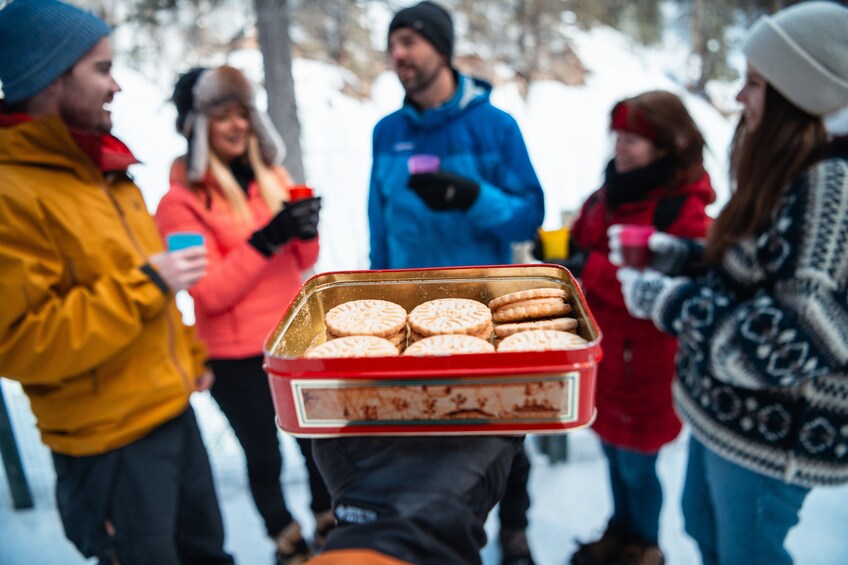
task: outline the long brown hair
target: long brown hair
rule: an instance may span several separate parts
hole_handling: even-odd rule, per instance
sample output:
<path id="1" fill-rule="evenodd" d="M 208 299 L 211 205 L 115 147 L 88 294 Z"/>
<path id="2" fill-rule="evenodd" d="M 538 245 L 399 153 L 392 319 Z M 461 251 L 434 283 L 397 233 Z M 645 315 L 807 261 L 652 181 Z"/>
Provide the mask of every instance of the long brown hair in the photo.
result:
<path id="1" fill-rule="evenodd" d="M 764 109 L 759 125 L 750 132 L 741 117 L 731 144 L 730 173 L 734 191 L 728 203 L 710 227 L 706 249 L 706 257 L 709 263 L 718 264 L 729 247 L 743 239 L 759 233 L 772 219 L 782 192 L 800 172 L 821 157 L 827 146 L 827 134 L 821 118 L 807 113 L 790 102 L 770 85 L 766 84 Z"/>
<path id="2" fill-rule="evenodd" d="M 646 92 L 618 103 L 611 112 L 612 123 L 618 123 L 616 115 L 623 105 L 626 109 L 625 117 L 627 124 L 623 129 L 636 132 L 650 139 L 655 147 L 666 152 L 674 164 L 676 172 L 675 183 L 693 180 L 703 172 L 703 152 L 705 141 L 702 134 L 679 97 L 667 91 L 657 90 Z"/>

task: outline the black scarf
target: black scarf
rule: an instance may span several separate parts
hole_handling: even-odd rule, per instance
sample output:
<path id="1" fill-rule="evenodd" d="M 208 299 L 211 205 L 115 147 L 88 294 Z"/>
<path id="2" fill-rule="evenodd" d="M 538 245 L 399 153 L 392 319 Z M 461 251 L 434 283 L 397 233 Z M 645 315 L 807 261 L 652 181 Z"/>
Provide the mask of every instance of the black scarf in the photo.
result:
<path id="1" fill-rule="evenodd" d="M 605 182 L 606 202 L 609 210 L 614 210 L 623 203 L 637 202 L 643 199 L 648 192 L 656 188 L 669 183 L 675 175 L 675 169 L 673 160 L 670 156 L 666 156 L 643 167 L 624 173 L 617 172 L 612 158 L 605 171 Z"/>
<path id="2" fill-rule="evenodd" d="M 247 193 L 250 182 L 254 180 L 255 176 L 254 172 L 249 162 L 241 158 L 239 158 L 232 161 L 230 165 L 230 169 L 235 179 L 244 191 Z"/>

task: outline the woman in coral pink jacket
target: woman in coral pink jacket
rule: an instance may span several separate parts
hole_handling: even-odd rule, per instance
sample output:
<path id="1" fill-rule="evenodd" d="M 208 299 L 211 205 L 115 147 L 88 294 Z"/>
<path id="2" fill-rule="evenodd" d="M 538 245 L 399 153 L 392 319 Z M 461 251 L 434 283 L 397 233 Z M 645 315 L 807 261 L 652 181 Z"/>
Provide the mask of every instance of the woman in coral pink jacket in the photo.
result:
<path id="1" fill-rule="evenodd" d="M 292 180 L 279 163 L 282 143 L 265 116 L 256 110 L 252 85 L 238 69 L 225 66 L 213 70 L 193 69 L 178 79 L 173 98 L 178 110 L 177 128 L 189 141 L 188 154 L 176 160 L 171 169 L 171 187 L 160 203 L 155 217 L 163 239 L 175 232 L 199 232 L 205 236 L 209 265 L 207 275 L 192 288 L 198 336 L 207 344 L 215 381 L 210 392 L 229 421 L 245 453 L 250 486 L 254 501 L 277 548 L 277 563 L 299 563 L 309 556 L 309 549 L 287 507 L 280 483 L 282 461 L 272 400 L 262 364 L 262 342 L 277 323 L 301 283 L 303 274 L 317 261 L 319 198 L 309 198 L 290 203 L 288 191 Z M 309 440 L 299 442 L 307 462 L 312 490 L 312 507 L 318 526 L 316 537 L 320 538 L 332 524 L 329 495 L 313 462 Z"/>

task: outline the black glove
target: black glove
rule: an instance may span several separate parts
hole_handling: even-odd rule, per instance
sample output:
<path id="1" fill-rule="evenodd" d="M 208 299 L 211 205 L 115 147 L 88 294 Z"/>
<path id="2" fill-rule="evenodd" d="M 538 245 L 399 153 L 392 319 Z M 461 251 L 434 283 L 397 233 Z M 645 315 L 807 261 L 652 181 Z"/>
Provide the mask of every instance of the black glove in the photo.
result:
<path id="1" fill-rule="evenodd" d="M 265 226 L 254 232 L 249 241 L 256 249 L 266 256 L 271 256 L 284 244 L 294 237 L 304 240 L 314 239 L 318 234 L 317 229 L 321 204 L 320 197 L 304 199 L 286 203 L 281 211 L 268 222 Z"/>
<path id="2" fill-rule="evenodd" d="M 436 172 L 434 173 L 423 173 L 410 175 L 407 185 L 418 194 L 428 207 L 435 211 L 466 210 L 472 206 L 480 192 L 480 185 L 472 180 L 447 172 Z"/>

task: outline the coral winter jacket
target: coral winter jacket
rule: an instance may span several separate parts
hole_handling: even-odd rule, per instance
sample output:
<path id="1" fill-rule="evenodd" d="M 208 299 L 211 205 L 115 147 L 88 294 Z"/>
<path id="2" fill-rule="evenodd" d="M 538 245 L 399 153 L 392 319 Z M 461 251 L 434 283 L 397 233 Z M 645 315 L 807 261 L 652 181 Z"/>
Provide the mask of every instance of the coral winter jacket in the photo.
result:
<path id="1" fill-rule="evenodd" d="M 209 176 L 204 187 L 194 187 L 187 181 L 185 161 L 181 158 L 175 161 L 171 170 L 171 189 L 160 201 L 156 214 L 156 221 L 163 240 L 168 234 L 179 231 L 192 231 L 204 233 L 209 261 L 207 275 L 188 291 L 194 300 L 197 332 L 208 348 L 210 357 L 217 359 L 238 359 L 262 354 L 263 341 L 280 320 L 286 308 L 301 285 L 303 273 L 315 263 L 319 249 L 318 239 L 307 241 L 294 239 L 282 246 L 277 254 L 268 259 L 247 242 L 251 234 L 271 220 L 272 212 L 264 201 L 255 182 L 250 182 L 247 198 L 252 221 L 245 223 L 236 219 L 214 180 Z M 292 183 L 284 169 L 278 167 L 274 170 L 287 185 Z"/>

